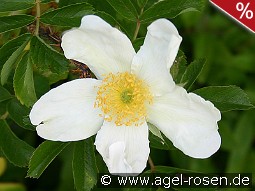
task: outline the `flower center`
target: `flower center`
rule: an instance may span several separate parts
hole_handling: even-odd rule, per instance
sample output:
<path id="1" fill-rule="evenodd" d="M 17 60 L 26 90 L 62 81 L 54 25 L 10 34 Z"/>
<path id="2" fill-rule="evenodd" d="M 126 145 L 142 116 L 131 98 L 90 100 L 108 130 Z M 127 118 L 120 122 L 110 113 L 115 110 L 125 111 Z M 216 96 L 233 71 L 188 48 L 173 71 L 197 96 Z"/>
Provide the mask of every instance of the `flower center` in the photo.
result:
<path id="1" fill-rule="evenodd" d="M 121 95 L 121 100 L 122 102 L 128 104 L 126 103 L 131 103 L 132 101 L 133 95 L 133 91 L 131 90 L 125 90 L 122 92 L 121 93 L 120 97 Z"/>
<path id="2" fill-rule="evenodd" d="M 141 125 L 145 120 L 147 113 L 146 108 L 146 104 L 152 104 L 152 96 L 147 85 L 143 81 L 139 79 L 133 74 L 126 72 L 123 73 L 119 73 L 115 74 L 110 73 L 103 79 L 102 84 L 98 89 L 95 105 L 95 107 L 101 108 L 101 109 L 105 115 L 105 120 L 110 121 L 114 121 L 117 126 L 125 125 L 129 126 L 134 124 L 136 126 Z"/>

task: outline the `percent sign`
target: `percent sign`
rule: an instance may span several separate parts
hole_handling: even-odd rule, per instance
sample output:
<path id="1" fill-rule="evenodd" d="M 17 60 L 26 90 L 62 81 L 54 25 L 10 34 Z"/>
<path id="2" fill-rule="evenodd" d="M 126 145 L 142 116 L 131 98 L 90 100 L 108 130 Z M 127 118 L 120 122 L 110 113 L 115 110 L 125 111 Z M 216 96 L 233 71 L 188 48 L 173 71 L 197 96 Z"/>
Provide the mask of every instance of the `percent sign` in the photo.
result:
<path id="1" fill-rule="evenodd" d="M 247 10 L 250 4 L 251 3 L 247 3 L 246 6 L 242 3 L 240 2 L 236 4 L 236 10 L 240 12 L 242 12 L 240 17 L 238 18 L 241 19 L 242 19 L 245 13 L 246 18 L 248 19 L 252 19 L 253 17 L 253 11 L 249 10 Z"/>

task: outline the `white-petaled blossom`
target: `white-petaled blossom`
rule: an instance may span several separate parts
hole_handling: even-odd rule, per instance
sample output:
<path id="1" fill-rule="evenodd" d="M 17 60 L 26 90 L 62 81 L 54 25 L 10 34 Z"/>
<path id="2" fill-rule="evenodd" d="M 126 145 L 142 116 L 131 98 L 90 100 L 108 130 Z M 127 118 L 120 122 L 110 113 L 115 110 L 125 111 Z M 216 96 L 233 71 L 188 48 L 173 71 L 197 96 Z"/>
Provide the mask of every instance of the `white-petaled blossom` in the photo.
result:
<path id="1" fill-rule="evenodd" d="M 193 93 L 187 93 L 185 89 L 175 84 L 169 71 L 175 59 L 182 39 L 174 25 L 166 19 L 158 19 L 150 25 L 143 45 L 140 50 L 136 53 L 129 39 L 121 32 L 96 16 L 91 15 L 83 17 L 80 27 L 64 32 L 61 45 L 67 58 L 87 64 L 98 79 L 78 79 L 65 83 L 43 95 L 34 105 L 30 114 L 31 123 L 37 126 L 36 130 L 39 136 L 49 140 L 58 141 L 76 141 L 85 139 L 96 134 L 95 146 L 97 150 L 102 156 L 110 172 L 114 174 L 131 173 L 141 173 L 146 166 L 149 154 L 148 126 L 147 122 L 152 123 L 167 137 L 172 141 L 174 146 L 181 150 L 184 154 L 196 158 L 206 158 L 212 155 L 219 149 L 221 142 L 217 123 L 221 117 L 219 110 L 210 102 Z"/>

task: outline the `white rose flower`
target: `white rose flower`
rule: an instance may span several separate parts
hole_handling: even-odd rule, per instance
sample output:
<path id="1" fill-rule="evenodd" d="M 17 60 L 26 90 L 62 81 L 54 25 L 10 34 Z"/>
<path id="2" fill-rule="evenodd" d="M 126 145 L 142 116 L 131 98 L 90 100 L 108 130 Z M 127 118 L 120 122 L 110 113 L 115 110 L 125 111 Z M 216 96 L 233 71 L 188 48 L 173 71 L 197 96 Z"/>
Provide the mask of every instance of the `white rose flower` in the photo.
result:
<path id="1" fill-rule="evenodd" d="M 66 58 L 75 60 L 86 64 L 98 79 L 78 79 L 65 83 L 43 95 L 34 105 L 30 114 L 32 124 L 37 125 L 36 129 L 39 136 L 52 141 L 75 141 L 82 140 L 97 134 L 95 142 L 97 151 L 101 154 L 111 174 L 141 173 L 146 166 L 149 154 L 148 126 L 147 122 L 154 124 L 162 133 L 172 141 L 173 145 L 189 156 L 196 158 L 206 158 L 212 155 L 219 149 L 221 142 L 217 123 L 221 118 L 220 112 L 212 103 L 193 93 L 187 93 L 185 89 L 175 84 L 169 72 L 177 54 L 182 39 L 174 25 L 166 19 L 158 19 L 150 25 L 143 45 L 137 54 L 127 36 L 95 15 L 83 16 L 80 27 L 65 32 L 62 39 L 62 46 Z"/>

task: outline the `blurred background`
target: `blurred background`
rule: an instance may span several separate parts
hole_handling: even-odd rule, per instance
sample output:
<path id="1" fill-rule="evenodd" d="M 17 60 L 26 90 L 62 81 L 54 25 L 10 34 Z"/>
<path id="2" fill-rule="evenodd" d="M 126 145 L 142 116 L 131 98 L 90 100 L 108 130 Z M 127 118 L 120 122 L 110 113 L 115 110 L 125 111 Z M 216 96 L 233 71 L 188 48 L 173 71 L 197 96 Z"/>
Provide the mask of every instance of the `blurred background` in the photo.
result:
<path id="1" fill-rule="evenodd" d="M 203 12 L 191 12 L 183 14 L 172 20 L 178 28 L 179 32 L 183 38 L 181 49 L 186 55 L 189 63 L 195 59 L 200 58 L 206 58 L 207 62 L 203 70 L 191 91 L 201 87 L 223 85 L 235 85 L 241 87 L 248 95 L 252 103 L 255 104 L 255 34 L 253 34 L 219 10 L 207 3 Z M 209 159 L 200 160 L 187 157 L 178 150 L 168 151 L 151 148 L 151 157 L 155 165 L 163 165 L 192 170 L 198 172 L 220 172 L 255 173 L 255 110 L 249 111 L 234 111 L 222 113 L 222 119 L 219 123 L 219 129 L 222 139 L 221 149 Z M 34 179 L 26 178 L 27 168 L 18 168 L 7 162 L 4 158 L 0 158 L 0 187 L 0 191 L 70 191 L 74 190 L 71 167 L 72 155 L 72 145 L 69 145 L 50 165 L 39 179 Z M 42 141 L 34 132 L 29 132 L 19 128 L 14 128 L 15 133 L 22 139 L 34 146 L 38 146 Z M 15 36 L 15 30 L 1 35 L 0 44 L 8 37 Z M 100 164 L 99 169 L 106 169 L 101 157 L 97 154 L 97 158 Z M 142 26 L 139 35 L 143 36 L 146 32 L 146 28 Z M 1 188 L 2 183 L 5 183 L 5 188 Z M 17 188 L 12 189 L 13 186 Z"/>

